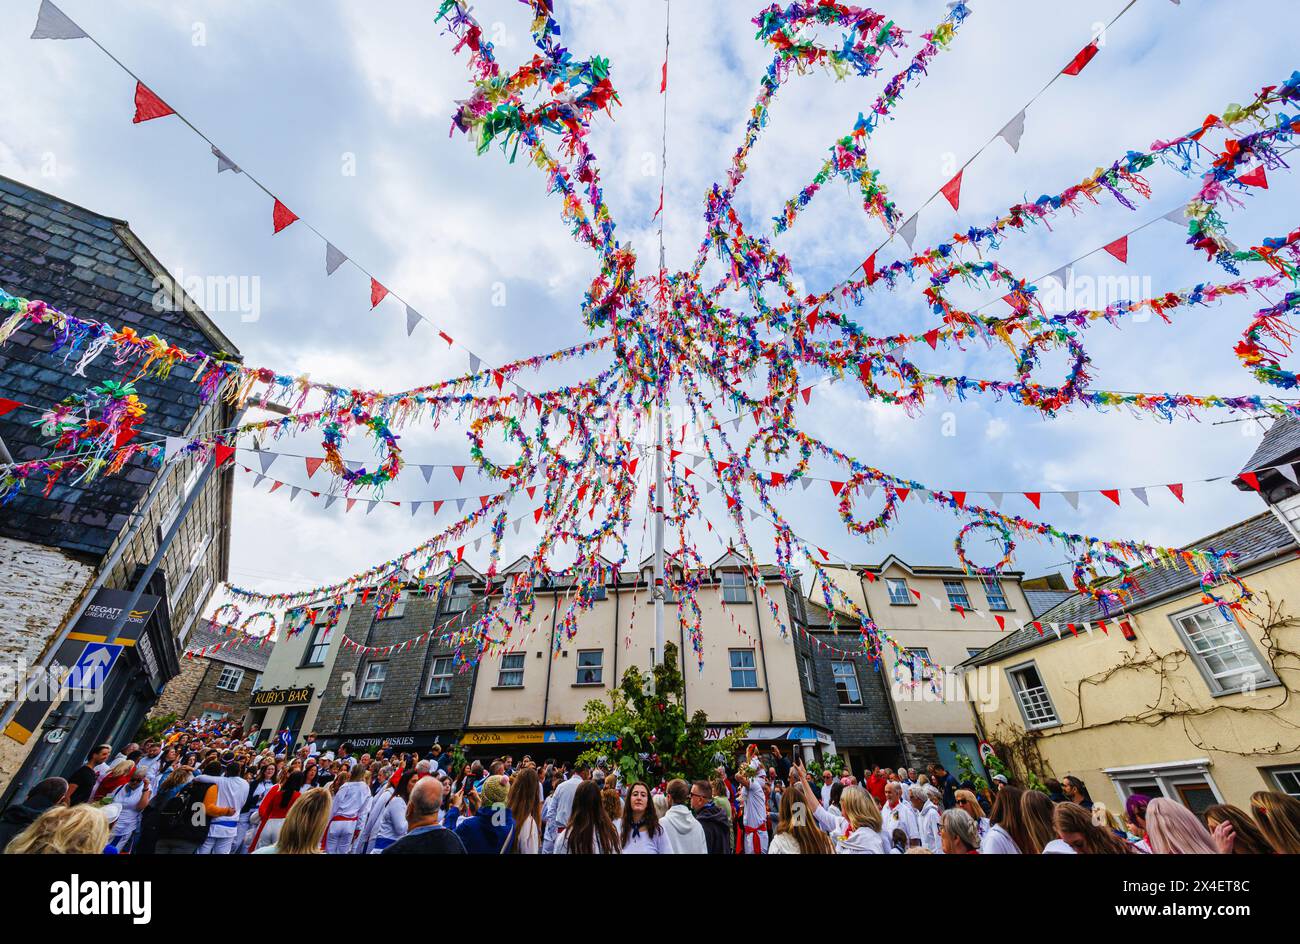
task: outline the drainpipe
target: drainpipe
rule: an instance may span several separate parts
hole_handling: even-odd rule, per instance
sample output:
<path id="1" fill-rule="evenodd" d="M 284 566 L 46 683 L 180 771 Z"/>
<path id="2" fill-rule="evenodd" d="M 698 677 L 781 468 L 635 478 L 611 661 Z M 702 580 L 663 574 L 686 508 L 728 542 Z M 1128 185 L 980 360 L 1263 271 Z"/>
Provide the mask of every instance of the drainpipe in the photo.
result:
<path id="1" fill-rule="evenodd" d="M 558 611 L 558 600 L 559 594 L 557 589 L 552 586 L 553 608 L 550 624 L 551 623 L 550 641 L 548 654 L 542 725 L 544 729 L 548 719 L 552 668 L 555 657 L 555 643 L 556 618 Z"/>

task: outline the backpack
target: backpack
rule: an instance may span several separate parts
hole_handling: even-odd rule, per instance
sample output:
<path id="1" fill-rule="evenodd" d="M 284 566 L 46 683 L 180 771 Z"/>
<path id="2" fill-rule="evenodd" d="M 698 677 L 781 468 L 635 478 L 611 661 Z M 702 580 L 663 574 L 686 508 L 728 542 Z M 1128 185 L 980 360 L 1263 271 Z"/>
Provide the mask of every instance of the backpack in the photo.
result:
<path id="1" fill-rule="evenodd" d="M 158 811 L 157 836 L 163 839 L 202 843 L 207 837 L 209 825 L 207 814 L 202 810 L 204 797 L 210 784 L 191 781 L 162 803 Z"/>

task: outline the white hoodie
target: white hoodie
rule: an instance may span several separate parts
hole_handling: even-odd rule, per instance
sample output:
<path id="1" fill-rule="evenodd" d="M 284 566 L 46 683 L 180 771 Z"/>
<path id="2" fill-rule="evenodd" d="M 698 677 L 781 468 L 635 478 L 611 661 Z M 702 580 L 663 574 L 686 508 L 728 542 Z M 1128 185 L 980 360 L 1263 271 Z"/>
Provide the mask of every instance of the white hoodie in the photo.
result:
<path id="1" fill-rule="evenodd" d="M 707 854 L 707 845 L 702 827 L 685 805 L 675 804 L 670 807 L 659 821 L 675 854 Z"/>

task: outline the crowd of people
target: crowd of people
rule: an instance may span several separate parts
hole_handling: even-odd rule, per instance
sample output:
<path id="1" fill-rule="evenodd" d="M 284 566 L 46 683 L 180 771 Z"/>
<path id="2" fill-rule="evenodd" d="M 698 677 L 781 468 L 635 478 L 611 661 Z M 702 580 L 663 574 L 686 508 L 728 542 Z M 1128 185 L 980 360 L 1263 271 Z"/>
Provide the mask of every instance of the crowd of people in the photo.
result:
<path id="1" fill-rule="evenodd" d="M 536 762 L 530 757 L 466 761 L 436 746 L 424 757 L 387 748 L 357 755 L 349 744 L 322 752 L 313 734 L 291 754 L 256 744 L 235 725 L 195 721 L 173 725 L 158 737 L 117 750 L 101 744 L 68 777 L 45 780 L 0 815 L 0 841 L 6 853 L 241 854 L 1187 854 L 1300 853 L 1300 799 L 1266 790 L 1252 795 L 1249 811 L 1230 805 L 1213 805 L 1200 816 L 1172 799 L 1131 795 L 1119 817 L 1093 799 L 1078 777 L 1048 780 L 1042 789 L 1028 789 L 997 774 L 991 783 L 960 781 L 938 763 L 925 770 L 873 768 L 864 779 L 823 769 L 815 778 L 802 761 L 751 744 L 737 764 L 720 763 L 709 779 L 624 782 L 617 772 L 582 762 Z"/>

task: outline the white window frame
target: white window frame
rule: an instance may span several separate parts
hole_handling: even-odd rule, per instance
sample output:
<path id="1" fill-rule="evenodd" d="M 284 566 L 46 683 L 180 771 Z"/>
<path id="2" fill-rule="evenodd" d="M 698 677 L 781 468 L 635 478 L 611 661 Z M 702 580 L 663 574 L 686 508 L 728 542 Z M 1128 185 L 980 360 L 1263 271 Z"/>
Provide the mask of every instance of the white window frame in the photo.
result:
<path id="1" fill-rule="evenodd" d="M 839 707 L 861 707 L 863 703 L 861 690 L 856 673 L 856 668 L 851 661 L 841 660 L 832 661 L 832 669 Z M 852 694 L 856 699 L 846 701 L 845 698 L 850 694 L 848 682 L 852 682 Z M 847 673 L 843 670 L 847 668 Z"/>
<path id="2" fill-rule="evenodd" d="M 244 677 L 244 670 L 235 666 L 224 665 L 216 685 L 218 690 L 234 693 L 238 692 Z"/>
<path id="3" fill-rule="evenodd" d="M 182 596 L 200 567 L 206 554 L 214 539 L 214 534 L 210 532 L 205 534 L 200 542 L 196 544 L 183 576 L 179 580 L 174 594 L 168 594 L 174 599 L 179 600 Z"/>
<path id="4" fill-rule="evenodd" d="M 943 584 L 950 608 L 955 609 L 960 605 L 965 610 L 973 609 L 964 581 L 959 579 L 944 579 Z"/>
<path id="5" fill-rule="evenodd" d="M 756 651 L 751 648 L 734 648 L 728 650 L 729 656 L 729 668 L 730 686 L 732 690 L 759 690 Z M 753 685 L 737 685 L 736 673 L 742 673 L 742 682 L 744 678 L 743 673 L 753 673 Z M 740 654 L 748 654 L 750 665 L 737 665 L 735 657 Z"/>
<path id="6" fill-rule="evenodd" d="M 915 605 L 915 599 L 911 593 L 907 580 L 903 578 L 890 578 L 886 577 L 885 582 L 890 604 L 896 606 L 910 606 Z M 901 585 L 902 589 L 901 597 L 895 594 L 895 585 Z"/>
<path id="7" fill-rule="evenodd" d="M 1276 790 L 1287 794 L 1300 800 L 1300 765 L 1285 766 L 1265 769 L 1266 774 Z M 1279 775 L 1285 775 L 1289 780 L 1283 781 Z M 1290 779 L 1294 780 L 1294 784 L 1289 784 Z"/>
<path id="8" fill-rule="evenodd" d="M 1213 696 L 1218 697 L 1279 684 L 1278 680 L 1261 656 L 1250 637 L 1232 617 L 1224 618 L 1216 606 L 1212 604 L 1198 606 L 1170 615 L 1170 620 Z M 1259 679 L 1252 685 L 1248 683 L 1229 687 L 1222 684 L 1219 678 L 1230 673 L 1216 673 L 1205 663 L 1205 656 L 1235 647 L 1222 646 L 1203 651 L 1199 648 L 1195 639 L 1184 625 L 1184 621 L 1205 614 L 1215 616 L 1224 621 L 1222 625 L 1236 633 L 1240 639 L 1240 649 L 1253 658 L 1259 670 Z M 1237 670 L 1234 675 L 1245 670 Z"/>
<path id="9" fill-rule="evenodd" d="M 524 687 L 524 677 L 526 662 L 526 653 L 518 652 L 516 653 L 506 653 L 501 656 L 497 684 L 496 688 L 505 688 L 516 689 Z M 518 675 L 518 683 L 510 683 L 506 681 L 506 675 Z M 507 666 L 506 660 L 511 660 L 518 659 L 518 665 Z"/>
<path id="10" fill-rule="evenodd" d="M 410 597 L 410 592 L 406 589 L 402 589 L 391 607 L 380 619 L 384 620 L 393 619 L 398 619 L 404 616 L 407 603 Z"/>
<path id="11" fill-rule="evenodd" d="M 574 684 L 579 686 L 594 685 L 603 685 L 603 663 L 604 649 L 580 649 L 577 653 L 576 680 Z M 584 671 L 589 671 L 595 671 L 595 679 L 584 681 L 583 676 Z M 593 655 L 597 657 L 597 663 L 584 665 L 582 660 Z"/>
<path id="12" fill-rule="evenodd" d="M 1148 765 L 1137 765 L 1115 768 L 1104 768 L 1102 772 L 1109 777 L 1118 793 L 1121 808 L 1137 786 L 1149 782 L 1155 782 L 1160 788 L 1164 797 L 1182 803 L 1177 787 L 1182 786 L 1208 786 L 1218 804 L 1225 802 L 1223 796 L 1210 772 L 1211 762 L 1207 757 L 1183 761 L 1165 762 Z"/>
<path id="13" fill-rule="evenodd" d="M 189 473 L 178 495 L 168 507 L 167 511 L 161 517 L 158 525 L 157 536 L 158 542 L 161 543 L 167 532 L 179 516 L 181 507 L 195 486 L 205 467 L 205 463 L 195 460 Z"/>
<path id="14" fill-rule="evenodd" d="M 906 666 L 910 676 L 910 680 L 913 684 L 931 680 L 931 671 L 924 663 L 932 660 L 928 647 L 909 647 L 904 650 L 906 660 L 900 659 L 900 663 Z"/>
<path id="15" fill-rule="evenodd" d="M 1000 580 L 995 577 L 982 578 L 981 583 L 986 599 L 989 610 L 1002 612 L 1012 610 Z"/>
<path id="16" fill-rule="evenodd" d="M 454 674 L 454 657 L 450 655 L 435 655 L 431 663 L 429 676 L 426 683 L 425 696 L 447 696 L 451 694 Z M 445 671 L 439 671 L 439 665 L 444 662 L 446 663 Z M 434 690 L 436 682 L 438 690 Z"/>
<path id="17" fill-rule="evenodd" d="M 379 701 L 382 697 L 382 691 L 386 681 L 387 667 L 387 661 L 372 661 L 367 664 L 363 675 L 357 701 Z M 377 685 L 377 689 L 373 695 L 367 693 L 371 685 Z M 381 670 L 377 679 L 375 676 L 375 669 Z"/>
<path id="18" fill-rule="evenodd" d="M 1035 660 L 1029 660 L 1006 668 L 1005 672 L 1009 686 L 1027 729 L 1037 730 L 1060 726 L 1061 720 Z M 1020 684 L 1019 674 L 1030 668 L 1039 679 L 1038 686 L 1024 687 Z M 1043 716 L 1043 701 L 1050 712 L 1050 718 Z M 1042 717 L 1034 717 L 1030 714 L 1036 714 Z"/>
<path id="19" fill-rule="evenodd" d="M 444 613 L 459 613 L 469 609 L 473 599 L 473 590 L 469 581 L 454 581 L 446 597 L 444 609 Z"/>
<path id="20" fill-rule="evenodd" d="M 803 678 L 804 690 L 810 694 L 816 694 L 815 663 L 812 656 L 801 652 L 800 657 L 801 674 Z"/>
<path id="21" fill-rule="evenodd" d="M 313 624 L 311 633 L 308 637 L 307 644 L 303 652 L 303 661 L 299 668 L 314 668 L 324 666 L 328 658 L 333 628 L 326 622 L 318 622 Z M 323 647 L 322 655 L 319 662 L 311 661 L 313 653 L 318 646 Z"/>
<path id="22" fill-rule="evenodd" d="M 720 581 L 723 603 L 733 604 L 750 603 L 747 581 L 744 574 L 739 571 L 720 571 Z"/>

